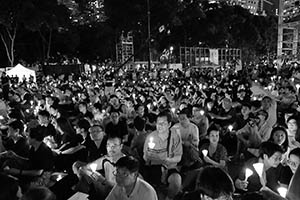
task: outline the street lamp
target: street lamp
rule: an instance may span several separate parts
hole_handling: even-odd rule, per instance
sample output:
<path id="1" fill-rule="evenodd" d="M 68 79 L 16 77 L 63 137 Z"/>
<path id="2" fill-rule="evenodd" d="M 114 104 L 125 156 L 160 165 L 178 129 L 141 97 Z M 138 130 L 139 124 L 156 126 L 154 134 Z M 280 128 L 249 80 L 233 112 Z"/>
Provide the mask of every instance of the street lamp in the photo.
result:
<path id="1" fill-rule="evenodd" d="M 147 0 L 147 19 L 148 35 L 148 68 L 150 72 L 151 69 L 151 19 L 150 4 L 150 0 Z"/>

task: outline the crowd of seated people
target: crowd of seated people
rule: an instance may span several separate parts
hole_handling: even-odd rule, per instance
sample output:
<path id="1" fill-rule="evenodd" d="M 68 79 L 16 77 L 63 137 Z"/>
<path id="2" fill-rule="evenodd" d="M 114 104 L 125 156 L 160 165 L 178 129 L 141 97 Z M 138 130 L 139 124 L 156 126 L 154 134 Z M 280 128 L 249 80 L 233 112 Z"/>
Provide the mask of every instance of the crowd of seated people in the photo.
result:
<path id="1" fill-rule="evenodd" d="M 18 87 L 12 87 L 8 95 L 8 100 L 3 102 L 4 106 L 0 107 L 1 114 L 0 160 L 2 176 L 11 184 L 12 199 L 67 199 L 77 192 L 87 193 L 90 199 L 122 199 L 122 195 L 135 199 L 200 199 L 265 198 L 269 195 L 280 199 L 278 188 L 290 188 L 290 195 L 298 195 L 293 189 L 299 163 L 300 133 L 300 119 L 297 92 L 292 92 L 294 102 L 281 100 L 288 95 L 279 93 L 285 83 L 275 82 L 281 86 L 270 89 L 262 87 L 257 81 L 239 82 L 238 77 L 234 77 L 235 83 L 227 79 L 209 84 L 194 79 L 186 80 L 170 80 L 166 82 L 153 80 L 132 85 L 128 84 L 116 86 L 114 94 L 105 94 L 105 87 L 101 86 L 97 80 L 83 79 L 74 80 L 46 79 L 38 85 L 22 83 Z M 288 83 L 288 91 L 293 91 L 294 83 Z M 4 197 L 8 191 L 2 191 Z M 260 170 L 254 166 L 261 166 Z M 249 176 L 249 169 L 253 173 Z"/>

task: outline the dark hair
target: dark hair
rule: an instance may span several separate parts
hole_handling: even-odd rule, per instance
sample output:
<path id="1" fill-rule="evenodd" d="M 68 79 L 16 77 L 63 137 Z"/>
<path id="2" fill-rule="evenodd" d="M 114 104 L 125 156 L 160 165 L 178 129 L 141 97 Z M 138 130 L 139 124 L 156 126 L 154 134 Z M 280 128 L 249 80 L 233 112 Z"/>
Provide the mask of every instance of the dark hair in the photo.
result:
<path id="1" fill-rule="evenodd" d="M 258 115 L 262 115 L 266 118 L 264 119 L 268 119 L 268 112 L 265 111 L 265 110 L 261 110 L 257 112 L 257 117 Z"/>
<path id="2" fill-rule="evenodd" d="M 41 142 L 42 140 L 43 142 L 44 136 L 44 135 L 40 127 L 38 127 L 30 129 L 29 134 L 30 138 L 34 139 Z"/>
<path id="3" fill-rule="evenodd" d="M 293 115 L 289 117 L 288 116 L 287 123 L 291 120 L 294 119 L 296 121 L 297 125 L 297 129 L 296 133 L 295 138 L 299 143 L 300 139 L 300 120 L 298 116 L 297 115 Z"/>
<path id="4" fill-rule="evenodd" d="M 209 127 L 207 130 L 207 135 L 209 135 L 211 131 L 216 131 L 220 132 L 220 129 L 214 124 L 213 124 L 210 126 Z"/>
<path id="5" fill-rule="evenodd" d="M 91 126 L 88 120 L 84 119 L 80 119 L 77 123 L 76 125 L 81 129 L 82 129 L 83 127 L 84 131 L 88 131 Z"/>
<path id="6" fill-rule="evenodd" d="M 288 135 L 287 131 L 284 127 L 280 126 L 277 126 L 272 129 L 270 137 L 268 141 L 273 142 L 274 142 L 273 137 L 275 133 L 275 132 L 279 131 L 283 131 L 285 135 L 285 140 L 281 146 L 284 152 L 286 152 L 288 147 Z"/>
<path id="7" fill-rule="evenodd" d="M 52 191 L 45 187 L 32 187 L 34 188 L 30 188 L 22 197 L 21 200 L 56 200 L 56 196 L 55 195 Z"/>
<path id="8" fill-rule="evenodd" d="M 40 110 L 38 113 L 38 115 L 44 116 L 48 118 L 50 117 L 50 113 L 48 111 L 44 110 Z"/>
<path id="9" fill-rule="evenodd" d="M 259 153 L 259 157 L 262 158 L 263 158 L 264 153 L 265 154 L 269 157 L 271 157 L 274 153 L 278 152 L 283 153 L 283 150 L 279 145 L 272 142 L 266 141 L 268 142 L 263 142 L 260 146 Z"/>
<path id="10" fill-rule="evenodd" d="M 116 167 L 119 168 L 124 168 L 128 169 L 131 173 L 136 172 L 140 171 L 139 170 L 139 161 L 135 158 L 132 156 L 124 156 L 126 157 L 121 157 L 116 163 Z"/>
<path id="11" fill-rule="evenodd" d="M 230 176 L 222 169 L 218 167 L 212 166 L 208 166 L 203 169 L 199 174 L 197 181 L 196 189 L 201 191 L 201 192 L 214 199 L 219 197 L 223 195 L 227 195 L 230 196 L 233 194 L 234 190 L 234 185 L 232 180 Z M 216 177 L 217 178 L 212 178 L 212 177 Z"/>
<path id="12" fill-rule="evenodd" d="M 7 125 L 10 127 L 14 129 L 15 130 L 19 129 L 17 130 L 19 130 L 19 134 L 21 134 L 22 135 L 24 130 L 24 126 L 22 122 L 19 120 L 15 120 L 11 122 Z"/>
<path id="13" fill-rule="evenodd" d="M 17 180 L 12 177 L 5 174 L 0 174 L 0 200 L 17 200 L 17 193 L 19 188 Z"/>
<path id="14" fill-rule="evenodd" d="M 143 131 L 145 128 L 145 124 L 146 124 L 145 120 L 141 119 L 143 118 L 137 117 L 134 119 L 134 127 L 139 131 Z"/>
<path id="15" fill-rule="evenodd" d="M 107 140 L 107 141 L 110 140 L 118 139 L 120 142 L 121 145 L 122 143 L 122 138 L 119 137 L 114 135 L 112 135 L 108 137 Z"/>
<path id="16" fill-rule="evenodd" d="M 290 157 L 292 155 L 296 155 L 300 160 L 300 148 L 298 148 L 300 147 L 296 148 L 290 151 L 289 156 Z"/>
<path id="17" fill-rule="evenodd" d="M 166 117 L 169 124 L 170 123 L 172 122 L 172 117 L 169 112 L 165 110 L 165 111 L 160 112 L 157 117 L 158 118 Z"/>

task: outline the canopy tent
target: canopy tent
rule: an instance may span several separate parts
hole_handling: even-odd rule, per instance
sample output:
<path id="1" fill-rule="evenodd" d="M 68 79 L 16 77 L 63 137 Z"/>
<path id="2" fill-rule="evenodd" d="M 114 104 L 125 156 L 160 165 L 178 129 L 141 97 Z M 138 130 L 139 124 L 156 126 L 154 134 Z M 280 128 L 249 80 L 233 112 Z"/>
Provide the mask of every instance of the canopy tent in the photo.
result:
<path id="1" fill-rule="evenodd" d="M 32 76 L 34 81 L 36 81 L 36 72 L 33 70 L 29 69 L 25 67 L 20 64 L 17 64 L 16 66 L 6 72 L 7 75 L 11 77 L 12 75 L 12 77 L 16 76 L 20 79 L 18 80 L 21 81 L 25 78 L 24 77 L 28 80 L 29 80 L 29 77 Z"/>

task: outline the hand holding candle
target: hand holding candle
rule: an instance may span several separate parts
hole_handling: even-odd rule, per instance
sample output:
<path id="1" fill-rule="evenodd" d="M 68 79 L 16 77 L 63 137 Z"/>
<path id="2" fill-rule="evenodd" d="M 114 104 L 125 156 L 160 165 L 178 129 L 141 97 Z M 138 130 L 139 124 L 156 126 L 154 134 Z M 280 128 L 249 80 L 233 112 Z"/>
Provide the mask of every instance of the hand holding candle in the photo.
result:
<path id="1" fill-rule="evenodd" d="M 245 174 L 245 181 L 247 181 L 249 177 L 253 174 L 253 171 L 251 169 L 247 168 L 246 167 Z"/>
<path id="2" fill-rule="evenodd" d="M 204 115 L 205 113 L 205 111 L 204 110 L 200 110 L 200 115 Z"/>
<path id="3" fill-rule="evenodd" d="M 96 172 L 97 168 L 97 164 L 96 163 L 92 163 L 91 162 L 90 167 L 92 171 L 92 172 Z"/>
<path id="4" fill-rule="evenodd" d="M 202 153 L 205 158 L 208 154 L 208 150 L 204 149 L 203 151 L 202 149 Z"/>
<path id="5" fill-rule="evenodd" d="M 152 149 L 155 147 L 155 143 L 152 141 L 154 140 L 153 137 L 150 137 L 149 139 L 148 146 L 151 150 Z"/>
<path id="6" fill-rule="evenodd" d="M 229 125 L 228 128 L 228 129 L 231 133 L 233 129 L 233 125 Z"/>

